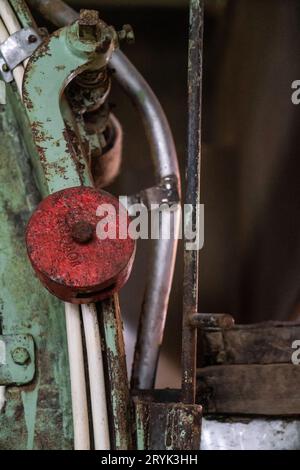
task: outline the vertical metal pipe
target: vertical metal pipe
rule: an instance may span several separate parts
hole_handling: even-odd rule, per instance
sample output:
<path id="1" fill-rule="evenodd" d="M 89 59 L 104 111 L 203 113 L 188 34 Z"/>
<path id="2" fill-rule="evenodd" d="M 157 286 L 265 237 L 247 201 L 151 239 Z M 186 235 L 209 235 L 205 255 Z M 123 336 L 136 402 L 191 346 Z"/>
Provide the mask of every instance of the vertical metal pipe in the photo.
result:
<path id="1" fill-rule="evenodd" d="M 25 1 L 23 0 L 10 0 L 10 3 L 16 14 L 20 23 L 23 28 L 30 27 L 31 27 L 37 30 L 38 29 L 34 19 Z"/>
<path id="2" fill-rule="evenodd" d="M 202 79 L 203 49 L 203 36 L 204 4 L 204 0 L 191 0 L 190 5 L 190 25 L 189 48 L 188 77 L 188 97 L 189 111 L 188 134 L 188 150 L 186 172 L 186 195 L 185 202 L 193 207 L 192 218 L 192 228 L 194 232 L 197 227 L 196 207 L 200 202 L 201 136 Z M 186 249 L 187 240 L 185 240 L 184 263 L 183 320 L 182 359 L 182 399 L 184 403 L 195 404 L 196 380 L 196 357 L 197 329 L 190 324 L 190 315 L 197 313 L 198 307 L 198 288 L 199 254 L 198 250 L 190 251 Z"/>

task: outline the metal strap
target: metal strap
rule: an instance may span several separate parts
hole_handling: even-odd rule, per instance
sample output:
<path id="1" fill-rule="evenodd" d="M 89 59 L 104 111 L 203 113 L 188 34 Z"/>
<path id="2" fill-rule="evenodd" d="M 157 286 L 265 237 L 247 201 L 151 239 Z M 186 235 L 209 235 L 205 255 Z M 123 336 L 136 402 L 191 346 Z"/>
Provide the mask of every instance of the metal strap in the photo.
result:
<path id="1" fill-rule="evenodd" d="M 11 35 L 9 38 L 0 45 L 0 73 L 4 81 L 10 83 L 13 79 L 12 71 L 21 63 L 28 58 L 29 58 L 42 42 L 42 40 L 36 31 L 32 28 L 24 28 Z"/>

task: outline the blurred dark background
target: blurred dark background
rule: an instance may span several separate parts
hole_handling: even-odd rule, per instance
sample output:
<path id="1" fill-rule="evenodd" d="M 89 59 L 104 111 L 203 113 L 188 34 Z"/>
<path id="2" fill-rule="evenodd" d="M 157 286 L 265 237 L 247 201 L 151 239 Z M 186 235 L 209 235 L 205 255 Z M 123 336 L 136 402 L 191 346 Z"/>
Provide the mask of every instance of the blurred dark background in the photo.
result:
<path id="1" fill-rule="evenodd" d="M 208 0 L 206 4 L 205 25 L 204 103 L 203 116 L 202 201 L 205 205 L 205 247 L 201 252 L 200 275 L 200 312 L 229 312 L 241 323 L 296 319 L 300 313 L 300 245 L 299 241 L 300 225 L 299 213 L 300 203 L 299 177 L 300 173 L 299 144 L 300 108 L 291 103 L 291 83 L 300 77 L 300 4 L 298 0 Z M 101 12 L 103 19 L 120 29 L 125 22 L 132 25 L 136 35 L 136 45 L 125 47 L 124 51 L 147 79 L 162 103 L 170 122 L 177 146 L 179 160 L 183 178 L 186 155 L 187 99 L 188 2 L 183 0 L 99 1 L 68 1 L 76 8 L 95 7 Z M 154 183 L 149 151 L 139 116 L 115 82 L 110 102 L 116 105 L 114 112 L 123 124 L 125 139 L 122 172 L 111 189 L 116 194 L 131 194 Z M 182 293 L 182 246 L 180 246 L 176 272 L 159 369 L 157 386 L 175 386 L 179 384 L 180 368 Z M 129 365 L 131 360 L 136 328 L 145 284 L 150 242 L 141 242 L 138 247 L 137 261 L 131 279 L 120 296 L 125 324 Z"/>

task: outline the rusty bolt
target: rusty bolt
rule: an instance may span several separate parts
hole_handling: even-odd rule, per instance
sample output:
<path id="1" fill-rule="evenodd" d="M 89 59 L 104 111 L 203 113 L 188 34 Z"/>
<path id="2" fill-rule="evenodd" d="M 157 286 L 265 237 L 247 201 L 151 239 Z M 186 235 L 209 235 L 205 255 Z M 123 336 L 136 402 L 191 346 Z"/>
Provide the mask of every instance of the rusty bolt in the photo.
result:
<path id="1" fill-rule="evenodd" d="M 79 27 L 79 37 L 83 39 L 93 38 L 98 40 L 99 32 L 99 23 L 100 23 L 98 10 L 91 10 L 83 9 L 80 11 L 80 15 L 78 23 Z"/>
<path id="2" fill-rule="evenodd" d="M 83 221 L 78 221 L 72 226 L 71 233 L 73 240 L 77 242 L 82 244 L 87 243 L 92 240 L 94 231 L 94 229 L 93 225 L 87 222 Z"/>
<path id="3" fill-rule="evenodd" d="M 27 364 L 30 360 L 30 355 L 27 349 L 26 349 L 22 347 L 18 347 L 12 351 L 11 355 L 14 362 L 19 365 L 23 365 Z"/>
<path id="4" fill-rule="evenodd" d="M 135 37 L 133 29 L 131 25 L 127 24 L 125 24 L 124 26 L 123 24 L 122 30 L 118 31 L 118 37 L 120 41 L 125 41 L 129 44 L 133 44 L 135 41 Z"/>
<path id="5" fill-rule="evenodd" d="M 32 35 L 29 35 L 28 39 L 28 43 L 32 44 L 37 42 L 37 37 L 35 35 L 31 34 Z"/>
<path id="6" fill-rule="evenodd" d="M 10 70 L 7 64 L 3 64 L 2 67 L 3 72 L 5 72 L 5 73 L 9 71 Z"/>

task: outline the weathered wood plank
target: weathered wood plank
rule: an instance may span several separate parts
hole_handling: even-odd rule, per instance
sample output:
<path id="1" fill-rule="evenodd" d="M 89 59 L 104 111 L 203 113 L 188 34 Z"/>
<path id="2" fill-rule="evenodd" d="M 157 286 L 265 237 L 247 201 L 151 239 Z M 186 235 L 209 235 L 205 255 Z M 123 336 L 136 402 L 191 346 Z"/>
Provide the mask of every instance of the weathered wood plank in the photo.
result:
<path id="1" fill-rule="evenodd" d="M 202 332 L 203 340 L 204 355 L 201 365 L 232 364 L 263 364 L 290 363 L 293 351 L 292 344 L 295 340 L 300 340 L 300 323 L 285 323 L 269 322 L 256 325 L 237 326 L 227 330 L 207 330 Z"/>
<path id="2" fill-rule="evenodd" d="M 197 402 L 203 406 L 204 413 L 233 414 L 245 414 L 279 416 L 280 415 L 300 415 L 300 366 L 296 366 L 291 364 L 278 364 L 274 365 L 237 365 L 215 366 L 198 369 L 197 374 Z"/>

